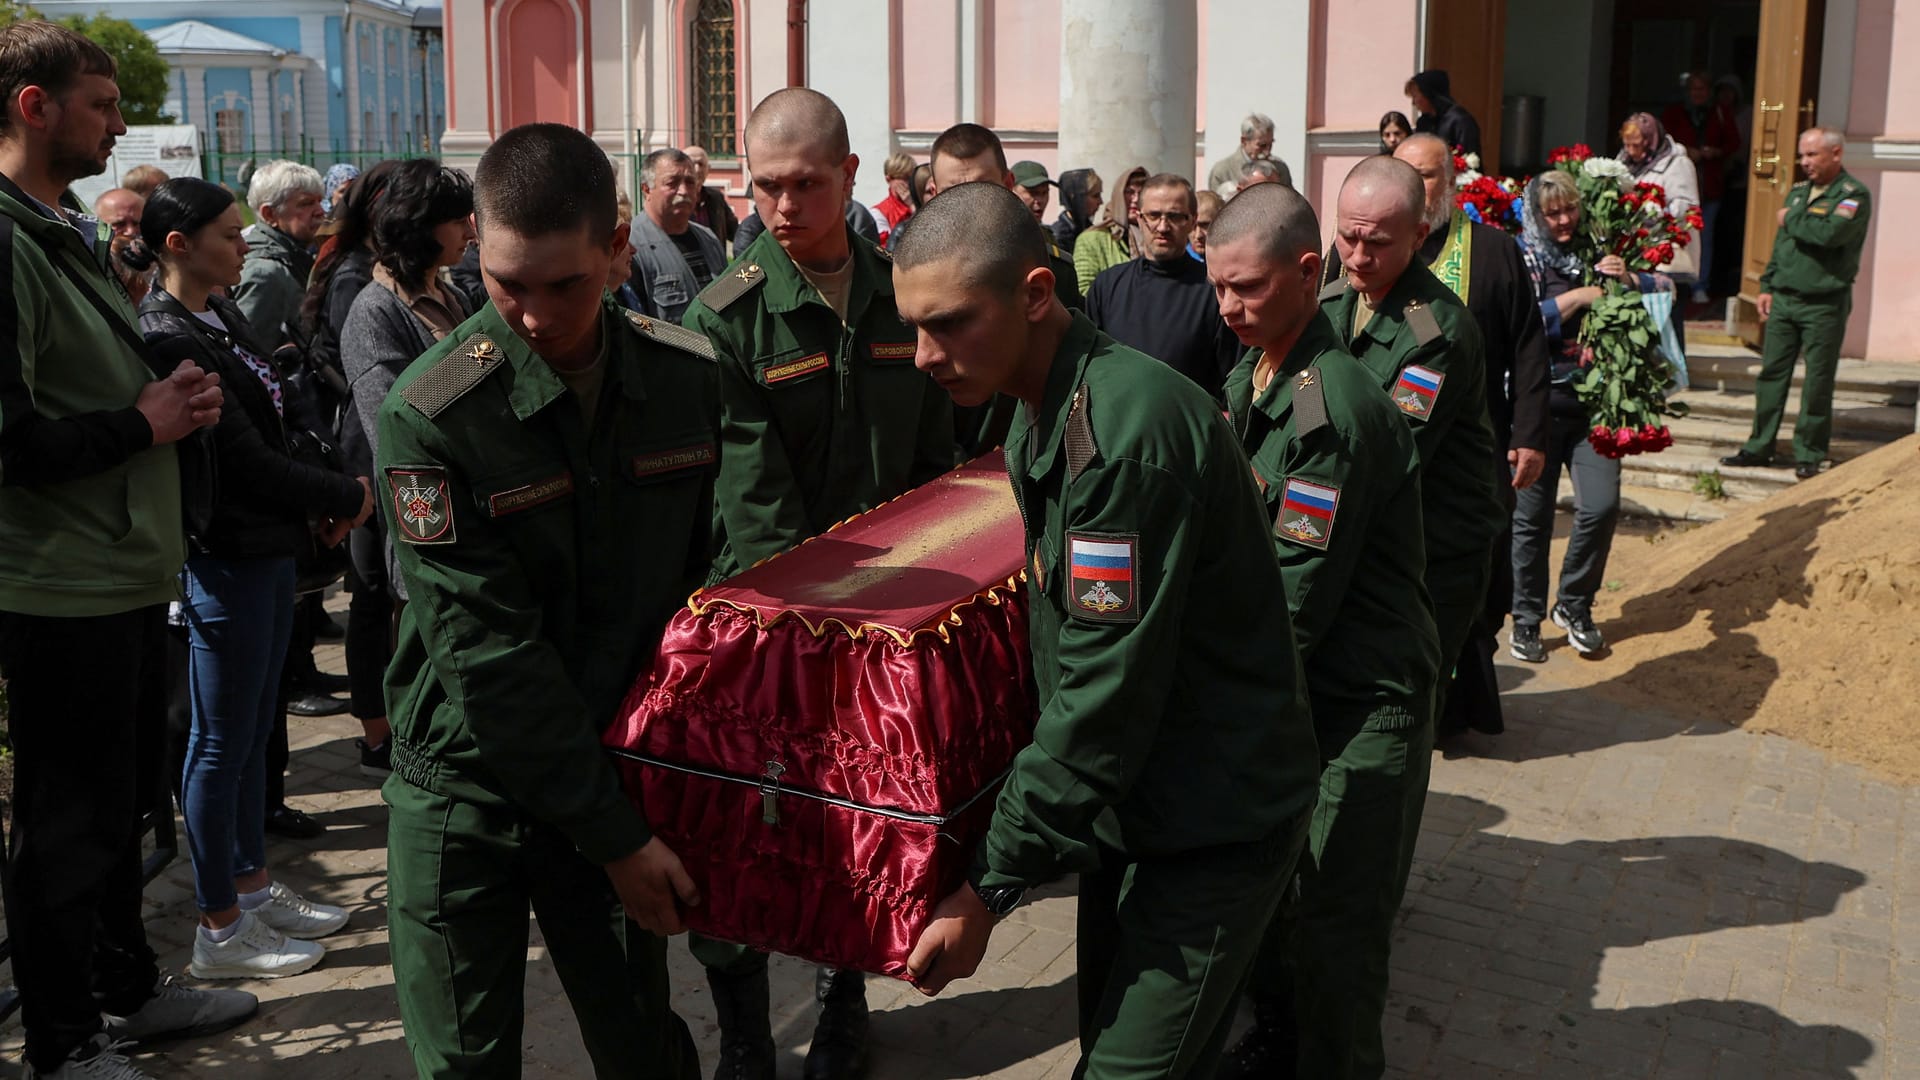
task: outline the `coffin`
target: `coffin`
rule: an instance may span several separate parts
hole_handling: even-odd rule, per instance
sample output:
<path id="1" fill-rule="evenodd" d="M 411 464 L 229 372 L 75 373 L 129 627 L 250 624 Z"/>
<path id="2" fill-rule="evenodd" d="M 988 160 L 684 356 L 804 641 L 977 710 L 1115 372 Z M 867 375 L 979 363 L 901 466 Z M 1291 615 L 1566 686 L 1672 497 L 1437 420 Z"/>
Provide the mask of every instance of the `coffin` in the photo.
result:
<path id="1" fill-rule="evenodd" d="M 1020 580 L 1025 556 L 1021 519 L 996 451 L 694 596 L 667 628 L 653 664 L 636 682 L 607 738 L 628 792 L 700 887 L 704 903 L 685 912 L 688 927 L 710 936 L 834 966 L 906 978 L 905 960 L 938 899 L 960 885 L 1014 755 L 1030 740 L 1036 710 Z"/>

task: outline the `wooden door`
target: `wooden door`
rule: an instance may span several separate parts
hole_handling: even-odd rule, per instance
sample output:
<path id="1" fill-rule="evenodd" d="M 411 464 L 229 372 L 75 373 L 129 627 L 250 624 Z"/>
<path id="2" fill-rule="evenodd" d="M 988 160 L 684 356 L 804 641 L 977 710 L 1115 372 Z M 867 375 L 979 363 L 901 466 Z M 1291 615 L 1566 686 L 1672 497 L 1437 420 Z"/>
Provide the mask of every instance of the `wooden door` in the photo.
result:
<path id="1" fill-rule="evenodd" d="M 1498 174 L 1502 131 L 1503 77 L 1507 16 L 1507 0 L 1428 0 L 1424 68 L 1448 71 L 1453 97 L 1470 112 L 1479 124 L 1482 138 L 1481 172 Z"/>
<path id="2" fill-rule="evenodd" d="M 1736 335 L 1757 348 L 1762 334 L 1755 301 L 1760 291 L 1759 281 L 1770 257 L 1779 211 L 1797 177 L 1796 150 L 1798 135 L 1815 122 L 1825 0 L 1762 0 L 1749 169 L 1749 188 L 1740 294 L 1733 325 Z"/>

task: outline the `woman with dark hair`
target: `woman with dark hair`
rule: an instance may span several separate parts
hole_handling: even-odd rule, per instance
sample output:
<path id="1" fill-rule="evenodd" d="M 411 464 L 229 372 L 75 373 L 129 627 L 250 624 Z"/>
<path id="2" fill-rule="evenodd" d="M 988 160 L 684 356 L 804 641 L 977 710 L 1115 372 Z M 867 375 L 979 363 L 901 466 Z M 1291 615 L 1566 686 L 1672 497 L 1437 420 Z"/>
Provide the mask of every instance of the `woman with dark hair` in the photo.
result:
<path id="1" fill-rule="evenodd" d="M 341 349 L 354 407 L 372 457 L 378 450 L 377 412 L 400 372 L 472 314 L 464 293 L 454 287 L 443 272 L 461 261 L 472 241 L 473 188 L 470 178 L 429 158 L 397 162 L 387 176 L 385 189 L 371 207 L 370 224 L 373 255 L 372 283 L 355 298 L 341 333 Z M 385 538 L 366 559 L 377 558 L 386 572 L 387 589 L 397 601 L 405 601 L 404 584 L 393 569 L 390 538 Z"/>
<path id="2" fill-rule="evenodd" d="M 309 340 L 309 357 L 315 369 L 337 373 L 342 401 L 337 428 L 339 448 L 346 467 L 355 475 L 373 476 L 371 445 L 350 397 L 340 350 L 341 334 L 355 299 L 373 278 L 371 207 L 380 197 L 397 161 L 380 161 L 358 176 L 334 205 L 329 238 L 323 246 L 300 315 Z M 384 697 L 384 673 L 392 651 L 393 599 L 388 587 L 381 520 L 376 514 L 351 532 L 348 542 L 351 559 L 349 576 L 350 602 L 345 647 L 351 714 L 362 724 L 362 737 L 356 740 L 362 774 L 380 780 L 390 772 L 389 727 Z"/>
<path id="3" fill-rule="evenodd" d="M 1101 272 L 1126 262 L 1142 249 L 1143 243 L 1139 218 L 1140 194 L 1149 175 L 1145 166 L 1137 166 L 1126 172 L 1098 222 L 1079 237 L 1075 246 L 1073 259 L 1081 294 L 1085 295 Z"/>
<path id="4" fill-rule="evenodd" d="M 1391 156 L 1403 140 L 1413 133 L 1412 122 L 1400 111 L 1388 111 L 1381 118 L 1378 129 L 1380 153 Z"/>
<path id="5" fill-rule="evenodd" d="M 142 329 L 156 356 L 170 366 L 188 358 L 219 374 L 228 397 L 213 439 L 220 485 L 209 524 L 196 532 L 183 577 L 191 654 L 191 730 L 180 792 L 200 914 L 189 971 L 197 978 L 259 978 L 292 975 L 316 965 L 326 950 L 310 940 L 338 931 L 348 919 L 343 909 L 311 903 L 269 876 L 265 861 L 266 755 L 295 608 L 295 555 L 313 541 L 310 519 L 322 521 L 323 543 L 336 543 L 373 509 L 370 482 L 302 464 L 292 457 L 279 373 L 237 307 L 215 291 L 238 283 L 247 246 L 232 193 L 201 179 L 180 178 L 162 184 L 147 201 L 141 240 L 158 257 L 158 281 L 140 308 Z"/>

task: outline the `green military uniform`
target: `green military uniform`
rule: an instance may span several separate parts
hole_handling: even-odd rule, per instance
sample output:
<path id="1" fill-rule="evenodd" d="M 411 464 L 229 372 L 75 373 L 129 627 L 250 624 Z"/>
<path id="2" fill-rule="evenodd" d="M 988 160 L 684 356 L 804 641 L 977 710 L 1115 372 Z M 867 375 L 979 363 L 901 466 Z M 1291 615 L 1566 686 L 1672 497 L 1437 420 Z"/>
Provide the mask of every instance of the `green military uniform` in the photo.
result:
<path id="1" fill-rule="evenodd" d="M 663 942 L 626 920 L 601 865 L 635 852 L 651 838 L 647 824 L 624 794 L 599 739 L 668 620 L 707 572 L 719 410 L 710 350 L 704 341 L 677 326 L 624 315 L 608 300 L 603 312 L 603 378 L 589 426 L 577 395 L 487 306 L 403 373 L 379 413 L 379 497 L 409 595 L 386 687 L 393 725 L 389 870 L 391 945 L 402 1017 L 419 1073 L 431 1077 L 516 1077 L 520 1074 L 527 911 L 535 912 L 599 1076 L 692 1077 L 698 1066 L 689 1032 L 669 1006 Z"/>
<path id="2" fill-rule="evenodd" d="M 854 267 L 845 324 L 769 233 L 762 233 L 690 307 L 683 322 L 711 339 L 717 355 L 723 412 L 717 531 L 724 542 L 712 575 L 717 580 L 764 560 L 947 471 L 955 461 L 950 397 L 914 366 L 917 335 L 900 321 L 894 305 L 890 258 L 849 232 Z"/>
<path id="3" fill-rule="evenodd" d="M 1459 657 L 1476 611 L 1483 607 L 1491 566 L 1491 543 L 1507 517 L 1487 464 L 1495 455 L 1485 391 L 1486 363 L 1481 333 L 1464 304 L 1426 267 L 1414 261 L 1371 314 L 1362 311 L 1362 297 L 1342 279 L 1323 292 L 1323 307 L 1341 341 L 1374 375 L 1410 425 L 1419 454 L 1427 567 L 1424 578 L 1433 607 L 1442 658 Z M 1367 316 L 1357 332 L 1356 319 Z"/>
<path id="4" fill-rule="evenodd" d="M 1251 351 L 1226 379 L 1225 394 L 1233 426 L 1252 462 L 1280 558 L 1296 638 L 1305 663 L 1312 714 L 1321 757 L 1320 791 L 1299 873 L 1299 896 L 1282 911 L 1262 951 L 1250 986 L 1264 1022 L 1297 1030 L 1301 1076 L 1378 1075 L 1385 1065 L 1381 1037 L 1392 926 L 1402 899 L 1429 775 L 1434 691 L 1441 664 L 1438 637 L 1423 579 L 1425 561 L 1417 454 L 1412 435 L 1373 374 L 1346 352 L 1325 315 L 1315 315 L 1261 394 L 1254 394 L 1254 373 L 1263 354 Z"/>
<path id="5" fill-rule="evenodd" d="M 1078 941 L 1082 1075 L 1098 1078 L 1212 1075 L 1241 985 L 1301 845 L 1318 769 L 1301 672 L 1277 561 L 1245 460 L 1213 401 L 1177 371 L 1114 342 L 1078 313 L 1052 362 L 1042 406 L 1014 422 L 1006 462 L 1026 529 L 1032 650 L 1041 714 L 1002 791 L 975 870 L 982 888 L 1036 885 L 1069 871 L 1081 872 Z"/>
<path id="6" fill-rule="evenodd" d="M 1761 291 L 1773 294 L 1772 310 L 1765 327 L 1762 369 L 1756 384 L 1756 416 L 1745 452 L 1770 458 L 1782 420 L 1796 358 L 1805 353 L 1806 369 L 1793 441 L 1795 463 L 1817 465 L 1826 458 L 1832 427 L 1831 405 L 1839 354 L 1851 308 L 1851 289 L 1857 275 L 1871 215 L 1871 197 L 1867 188 L 1843 170 L 1816 196 L 1810 182 L 1797 183 L 1789 192 L 1784 223 L 1777 232 L 1769 261 L 1761 279 Z"/>

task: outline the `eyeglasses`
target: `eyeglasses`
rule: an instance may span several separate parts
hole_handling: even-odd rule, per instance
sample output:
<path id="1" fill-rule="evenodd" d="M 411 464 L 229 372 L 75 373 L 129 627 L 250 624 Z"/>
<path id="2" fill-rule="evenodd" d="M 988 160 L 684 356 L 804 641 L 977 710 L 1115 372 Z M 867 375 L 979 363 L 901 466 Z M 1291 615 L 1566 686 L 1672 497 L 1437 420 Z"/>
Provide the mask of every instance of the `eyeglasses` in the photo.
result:
<path id="1" fill-rule="evenodd" d="M 1178 227 L 1193 221 L 1193 215 L 1182 212 L 1170 212 L 1146 211 L 1141 214 L 1142 221 L 1150 225 L 1158 225 L 1163 223 Z"/>

